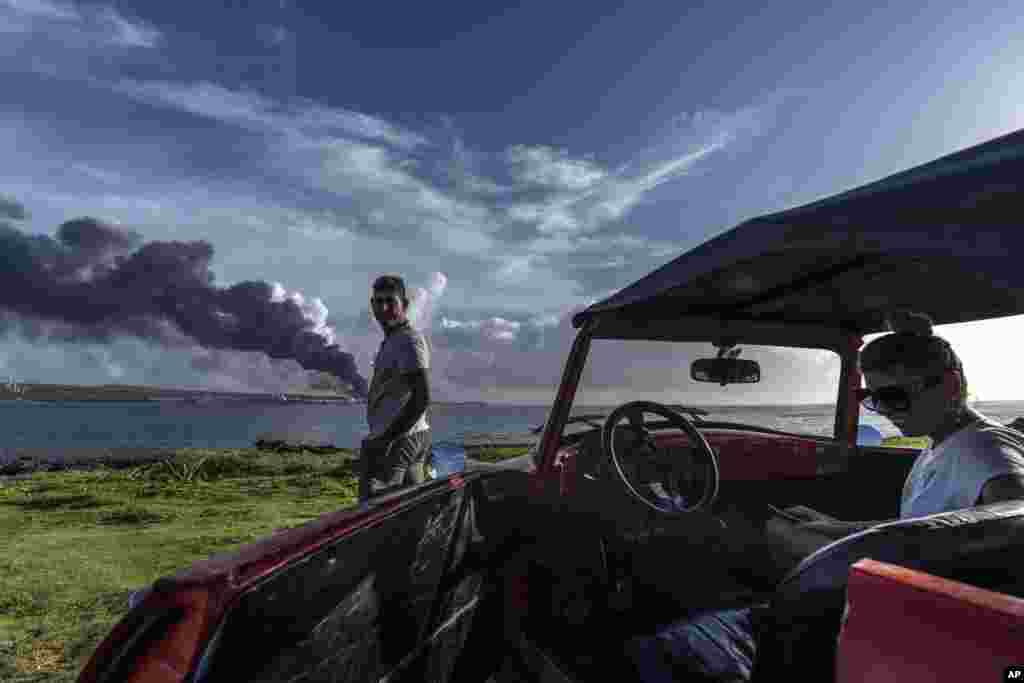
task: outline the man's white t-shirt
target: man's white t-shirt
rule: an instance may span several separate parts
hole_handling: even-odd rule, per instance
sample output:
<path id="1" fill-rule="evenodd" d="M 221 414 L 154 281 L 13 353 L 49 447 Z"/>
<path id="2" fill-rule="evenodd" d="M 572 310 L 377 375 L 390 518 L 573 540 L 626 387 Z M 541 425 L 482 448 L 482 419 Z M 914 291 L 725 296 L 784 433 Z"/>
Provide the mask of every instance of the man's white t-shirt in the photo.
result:
<path id="1" fill-rule="evenodd" d="M 402 374 L 421 369 L 428 370 L 430 353 L 425 337 L 408 323 L 387 334 L 375 358 L 373 375 L 367 401 L 367 419 L 371 437 L 377 437 L 386 430 L 398 416 L 412 395 L 412 387 Z M 406 434 L 415 433 L 429 428 L 426 411 Z"/>
<path id="2" fill-rule="evenodd" d="M 1007 474 L 1024 475 L 1024 435 L 986 418 L 963 428 L 951 435 L 935 448 L 924 449 L 916 460 L 905 482 L 901 502 L 900 519 L 928 515 L 975 506 L 984 486 L 990 479 Z"/>

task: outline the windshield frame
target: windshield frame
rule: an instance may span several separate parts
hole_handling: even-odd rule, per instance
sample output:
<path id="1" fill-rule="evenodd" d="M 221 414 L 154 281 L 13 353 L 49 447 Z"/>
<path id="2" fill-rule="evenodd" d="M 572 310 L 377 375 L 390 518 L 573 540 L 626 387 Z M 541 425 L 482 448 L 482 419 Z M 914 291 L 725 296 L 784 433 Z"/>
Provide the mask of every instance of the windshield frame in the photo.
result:
<path id="1" fill-rule="evenodd" d="M 570 416 L 584 368 L 588 359 L 591 343 L 595 336 L 594 331 L 600 318 L 587 319 L 575 337 L 564 367 L 563 374 L 539 444 L 537 463 L 537 471 L 539 475 L 553 468 L 566 424 Z M 839 443 L 845 455 L 853 452 L 856 446 L 856 433 L 859 415 L 856 393 L 862 381 L 857 360 L 859 350 L 863 343 L 862 337 L 854 332 L 835 330 L 841 339 L 840 343 L 819 344 L 793 343 L 793 347 L 831 350 L 840 356 L 840 375 L 837 389 L 835 422 L 831 440 Z M 728 338 L 729 342 L 757 344 L 765 342 L 757 340 L 760 335 L 755 334 L 750 337 L 737 335 Z M 691 335 L 680 335 L 675 341 L 720 342 L 722 337 L 695 338 Z M 632 339 L 666 340 L 663 336 L 648 337 L 637 335 Z M 622 337 L 599 335 L 603 339 L 613 339 Z M 799 330 L 791 330 L 791 336 L 799 335 Z M 778 343 L 765 345 L 786 346 Z M 810 436 L 793 434 L 798 437 Z"/>

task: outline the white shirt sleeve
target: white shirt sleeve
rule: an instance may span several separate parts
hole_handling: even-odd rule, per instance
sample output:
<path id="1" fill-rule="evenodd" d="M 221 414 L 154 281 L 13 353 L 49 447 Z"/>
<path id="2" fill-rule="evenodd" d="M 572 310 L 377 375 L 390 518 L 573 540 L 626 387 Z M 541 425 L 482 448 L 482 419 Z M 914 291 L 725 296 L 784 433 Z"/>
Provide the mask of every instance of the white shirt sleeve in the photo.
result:
<path id="1" fill-rule="evenodd" d="M 1001 476 L 1014 474 L 1024 476 L 1024 444 L 1001 431 L 993 430 L 984 430 L 978 432 L 971 454 L 970 462 L 962 462 L 961 466 L 971 471 L 971 476 L 965 477 L 972 487 L 967 493 L 975 505 L 986 482 Z"/>

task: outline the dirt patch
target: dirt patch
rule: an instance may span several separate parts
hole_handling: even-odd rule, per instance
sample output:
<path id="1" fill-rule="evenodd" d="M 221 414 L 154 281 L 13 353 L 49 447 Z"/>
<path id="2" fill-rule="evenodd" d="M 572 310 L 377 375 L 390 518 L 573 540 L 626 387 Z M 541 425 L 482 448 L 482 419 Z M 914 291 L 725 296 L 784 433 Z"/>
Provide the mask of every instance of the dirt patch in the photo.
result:
<path id="1" fill-rule="evenodd" d="M 26 674 L 45 673 L 58 673 L 64 671 L 66 664 L 64 646 L 61 642 L 44 640 L 32 643 L 27 654 L 15 657 L 14 661 L 15 667 L 18 671 Z"/>

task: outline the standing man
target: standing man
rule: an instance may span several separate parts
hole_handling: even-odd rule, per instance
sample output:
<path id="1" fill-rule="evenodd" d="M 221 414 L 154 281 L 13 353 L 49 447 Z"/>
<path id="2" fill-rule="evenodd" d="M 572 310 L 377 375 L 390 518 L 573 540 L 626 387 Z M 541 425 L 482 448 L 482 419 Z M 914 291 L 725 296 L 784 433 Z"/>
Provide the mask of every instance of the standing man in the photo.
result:
<path id="1" fill-rule="evenodd" d="M 372 285 L 371 310 L 386 335 L 375 358 L 373 374 L 367 400 L 367 418 L 370 434 L 363 440 L 360 454 L 361 470 L 359 493 L 360 502 L 402 486 L 422 483 L 425 479 L 425 466 L 431 443 L 426 411 L 430 401 L 428 377 L 429 349 L 424 335 L 412 326 L 407 317 L 408 300 L 404 280 L 398 275 L 382 275 Z"/>

